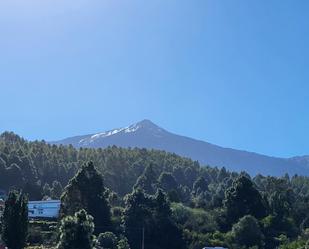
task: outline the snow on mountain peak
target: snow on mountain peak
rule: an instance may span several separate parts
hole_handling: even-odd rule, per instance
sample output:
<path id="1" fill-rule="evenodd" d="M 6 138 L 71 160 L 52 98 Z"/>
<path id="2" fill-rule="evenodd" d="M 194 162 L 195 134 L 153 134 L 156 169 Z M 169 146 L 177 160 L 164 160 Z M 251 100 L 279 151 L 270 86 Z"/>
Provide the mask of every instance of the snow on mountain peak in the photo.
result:
<path id="1" fill-rule="evenodd" d="M 115 135 L 121 133 L 132 133 L 137 131 L 141 129 L 146 130 L 151 132 L 158 137 L 158 133 L 162 132 L 164 130 L 159 127 L 149 120 L 146 119 L 139 122 L 129 126 L 121 128 L 111 130 L 91 135 L 92 136 L 83 139 L 79 141 L 79 145 L 80 144 L 92 143 L 98 139 L 103 138 L 104 138 Z"/>
<path id="2" fill-rule="evenodd" d="M 126 127 L 112 130 L 96 134 L 95 134 L 91 136 L 91 139 L 95 139 L 99 138 L 106 137 L 113 135 L 114 135 L 121 132 L 128 133 L 134 132 L 138 130 L 140 127 L 140 126 L 136 124 L 134 125 L 133 125 Z"/>

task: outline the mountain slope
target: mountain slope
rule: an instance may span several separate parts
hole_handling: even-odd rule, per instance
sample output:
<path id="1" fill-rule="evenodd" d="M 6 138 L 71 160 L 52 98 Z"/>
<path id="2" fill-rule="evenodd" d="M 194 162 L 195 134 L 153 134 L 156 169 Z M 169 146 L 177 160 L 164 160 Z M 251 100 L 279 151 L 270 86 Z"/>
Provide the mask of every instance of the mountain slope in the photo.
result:
<path id="1" fill-rule="evenodd" d="M 174 153 L 197 160 L 201 163 L 213 166 L 225 167 L 230 170 L 237 171 L 246 171 L 252 175 L 260 173 L 264 175 L 282 175 L 286 173 L 292 174 L 309 175 L 309 161 L 307 157 L 297 157 L 288 159 L 272 157 L 250 152 L 221 147 L 216 145 L 171 133 L 161 128 L 148 120 L 144 120 L 128 127 L 116 129 L 100 133 L 73 137 L 51 143 L 67 145 L 71 144 L 76 147 L 104 148 L 108 146 L 114 145 L 122 147 L 134 147 L 163 150 Z"/>

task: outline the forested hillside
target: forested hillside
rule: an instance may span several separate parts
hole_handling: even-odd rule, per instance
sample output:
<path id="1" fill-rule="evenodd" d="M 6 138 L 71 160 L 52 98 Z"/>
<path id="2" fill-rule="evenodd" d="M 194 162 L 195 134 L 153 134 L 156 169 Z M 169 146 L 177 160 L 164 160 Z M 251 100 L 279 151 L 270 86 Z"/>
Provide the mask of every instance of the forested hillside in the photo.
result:
<path id="1" fill-rule="evenodd" d="M 178 184 L 184 187 L 192 188 L 193 183 L 199 176 L 203 176 L 210 181 L 218 182 L 217 178 L 221 174 L 223 178 L 231 175 L 223 169 L 220 172 L 217 168 L 200 167 L 199 163 L 176 155 L 160 151 L 141 149 L 125 149 L 114 147 L 110 147 L 106 149 L 94 149 L 84 148 L 76 149 L 71 146 L 59 146 L 47 144 L 43 141 L 28 142 L 13 133 L 3 133 L 0 138 L 0 168 L 1 172 L 0 177 L 0 188 L 8 189 L 14 186 L 20 188 L 43 189 L 45 184 L 53 185 L 53 181 L 57 181 L 64 187 L 81 166 L 87 162 L 92 161 L 103 176 L 106 186 L 114 191 L 121 196 L 131 192 L 134 185 L 147 166 L 153 170 L 152 177 L 156 182 L 162 173 L 167 172 L 172 173 Z"/>
<path id="2" fill-rule="evenodd" d="M 309 178 L 303 176 L 267 177 L 259 175 L 252 178 L 244 172 L 240 174 L 206 166 L 201 167 L 198 162 L 161 151 L 141 149 L 125 149 L 114 147 L 103 149 L 74 148 L 70 146 L 58 146 L 36 141 L 29 142 L 12 133 L 3 133 L 0 138 L 0 188 L 7 190 L 14 189 L 21 189 L 28 194 L 31 201 L 49 197 L 62 199 L 61 215 L 62 219 L 60 231 L 65 234 L 66 222 L 77 223 L 82 219 L 89 223 L 92 218 L 79 209 L 84 209 L 94 217 L 94 226 L 93 231 L 99 242 L 117 240 L 111 248 L 128 248 L 127 242 L 133 249 L 141 248 L 141 231 L 144 230 L 147 248 L 159 249 L 176 248 L 198 249 L 207 246 L 224 246 L 230 248 L 305 248 L 309 235 L 307 228 L 309 228 Z M 69 214 L 70 220 L 64 220 Z"/>
<path id="3" fill-rule="evenodd" d="M 144 120 L 126 127 L 120 128 L 94 134 L 77 136 L 50 143 L 58 145 L 72 145 L 76 148 L 84 147 L 85 148 L 104 148 L 115 145 L 124 148 L 144 148 L 149 149 L 162 150 L 199 161 L 200 163 L 215 166 L 224 167 L 229 170 L 238 172 L 245 171 L 253 176 L 259 173 L 266 175 L 277 176 L 281 176 L 286 173 L 291 174 L 299 174 L 309 176 L 309 166 L 307 157 L 303 156 L 288 158 L 281 158 L 240 150 L 230 148 L 226 148 L 204 141 L 194 139 L 189 137 L 178 135 L 168 131 L 148 120 Z"/>

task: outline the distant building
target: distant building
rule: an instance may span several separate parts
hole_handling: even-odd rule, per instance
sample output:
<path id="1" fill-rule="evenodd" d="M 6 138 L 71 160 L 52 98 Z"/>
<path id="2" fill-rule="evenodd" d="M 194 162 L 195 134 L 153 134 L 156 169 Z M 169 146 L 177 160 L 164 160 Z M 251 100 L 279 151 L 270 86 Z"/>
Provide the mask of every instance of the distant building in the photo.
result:
<path id="1" fill-rule="evenodd" d="M 60 200 L 45 200 L 41 201 L 29 201 L 28 204 L 28 214 L 29 218 L 58 218 L 60 209 L 60 204 L 61 204 Z"/>

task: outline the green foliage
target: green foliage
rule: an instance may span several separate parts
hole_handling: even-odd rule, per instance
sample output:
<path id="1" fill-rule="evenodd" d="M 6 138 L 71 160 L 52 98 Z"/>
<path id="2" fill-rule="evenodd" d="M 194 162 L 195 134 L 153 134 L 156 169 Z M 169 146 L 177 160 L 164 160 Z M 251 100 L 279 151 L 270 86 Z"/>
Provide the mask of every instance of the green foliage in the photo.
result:
<path id="1" fill-rule="evenodd" d="M 139 188 L 126 197 L 126 207 L 124 211 L 124 224 L 126 235 L 132 248 L 140 248 L 140 244 L 142 237 L 143 228 L 145 233 L 145 246 L 149 248 L 184 248 L 184 242 L 182 238 L 181 230 L 175 225 L 171 217 L 171 209 L 164 193 L 159 189 L 155 196 L 151 196 L 145 195 L 143 191 Z"/>
<path id="2" fill-rule="evenodd" d="M 43 187 L 43 195 L 46 197 L 50 197 L 51 195 L 51 189 L 49 184 L 47 183 L 45 183 Z"/>
<path id="3" fill-rule="evenodd" d="M 244 216 L 249 214 L 257 218 L 263 218 L 266 214 L 266 209 L 261 196 L 259 192 L 253 185 L 252 181 L 245 176 L 242 175 L 236 179 L 233 183 L 231 187 L 226 191 L 226 196 L 224 201 L 224 205 L 226 209 L 227 221 L 230 224 L 234 224 L 240 218 Z"/>
<path id="4" fill-rule="evenodd" d="M 203 234 L 192 231 L 186 230 L 184 230 L 184 238 L 186 242 L 187 246 L 188 249 L 200 249 L 205 247 L 205 245 L 210 245 L 210 234 Z"/>
<path id="5" fill-rule="evenodd" d="M 6 132 L 0 135 L 0 190 L 21 189 L 28 194 L 30 200 L 37 200 L 46 197 L 59 198 L 63 191 L 62 186 L 67 186 L 62 196 L 63 204 L 61 209 L 62 215 L 72 215 L 82 207 L 93 215 L 96 226 L 96 233 L 108 231 L 113 231 L 118 237 L 117 248 L 122 239 L 124 248 L 126 248 L 125 239 L 122 234 L 124 229 L 133 249 L 138 249 L 141 245 L 142 226 L 145 228 L 145 241 L 149 247 L 166 247 L 167 245 L 158 245 L 159 238 L 166 235 L 178 241 L 177 236 L 183 232 L 186 241 L 182 243 L 191 249 L 199 249 L 209 245 L 233 248 L 234 239 L 230 230 L 244 215 L 251 215 L 258 219 L 264 238 L 266 249 L 272 249 L 285 246 L 289 248 L 304 246 L 308 240 L 303 234 L 309 227 L 309 178 L 304 176 L 265 177 L 258 175 L 252 179 L 244 172 L 239 175 L 224 168 L 200 167 L 199 163 L 167 152 L 134 148 L 128 149 L 113 147 L 95 149 L 83 148 L 76 149 L 71 146 L 57 146 L 48 144 L 43 141 L 28 142 L 13 133 Z M 42 224 L 44 244 L 49 236 L 48 225 Z M 86 170 L 84 164 L 92 160 L 98 170 Z M 38 238 L 38 232 L 41 228 L 34 227 L 30 239 Z M 160 187 L 165 193 L 154 197 Z M 169 201 L 178 203 L 171 203 L 172 213 L 168 210 Z M 110 218 L 109 204 L 112 206 L 112 218 Z M 160 234 L 161 229 L 165 234 Z"/>
<path id="6" fill-rule="evenodd" d="M 307 242 L 300 240 L 301 241 L 297 240 L 298 241 L 294 241 L 288 244 L 280 246 L 279 248 L 282 249 L 309 249 L 309 244 Z"/>
<path id="7" fill-rule="evenodd" d="M 110 232 L 104 232 L 106 233 L 102 233 L 98 236 L 97 243 L 99 248 L 106 249 L 130 249 L 130 246 L 126 237 L 122 236 L 119 237 L 121 238 L 117 238 L 117 237 L 114 233 Z"/>
<path id="8" fill-rule="evenodd" d="M 92 216 L 88 215 L 85 210 L 80 210 L 73 215 L 75 216 L 68 216 L 64 217 L 61 221 L 60 228 L 60 240 L 57 246 L 57 249 L 93 249 L 95 244 L 95 239 L 93 235 L 94 225 Z"/>
<path id="9" fill-rule="evenodd" d="M 8 198 L 5 202 L 5 208 L 3 213 L 2 228 L 2 239 L 5 243 L 10 249 L 22 249 L 25 245 L 28 229 L 28 216 L 27 199 L 24 194 L 16 191 L 11 191 L 8 196 Z"/>
<path id="10" fill-rule="evenodd" d="M 29 200 L 41 200 L 43 197 L 40 184 L 39 182 L 26 182 L 23 187 L 23 192 L 28 195 Z"/>
<path id="11" fill-rule="evenodd" d="M 204 177 L 200 177 L 194 182 L 193 187 L 194 192 L 195 190 L 195 194 L 196 194 L 207 191 L 208 189 L 208 184 L 205 178 Z"/>
<path id="12" fill-rule="evenodd" d="M 127 239 L 125 238 L 123 238 L 119 240 L 117 245 L 117 249 L 130 249 L 130 246 Z"/>
<path id="13" fill-rule="evenodd" d="M 58 222 L 54 221 L 38 220 L 29 220 L 27 244 L 28 243 L 32 245 L 39 245 L 43 244 L 46 245 L 54 245 L 57 238 L 58 232 Z"/>
<path id="14" fill-rule="evenodd" d="M 171 207 L 172 211 L 172 217 L 175 222 L 184 229 L 186 229 L 189 231 L 194 231 L 200 233 L 209 233 L 214 232 L 219 229 L 215 220 L 215 216 L 218 215 L 215 211 L 208 211 L 208 212 L 203 209 L 192 208 L 184 206 L 183 204 L 177 203 L 172 203 Z"/>
<path id="15" fill-rule="evenodd" d="M 110 232 L 107 232 L 99 234 L 98 239 L 98 243 L 101 248 L 106 249 L 117 249 L 117 237 L 114 233 Z"/>
<path id="16" fill-rule="evenodd" d="M 180 248 L 178 249 L 184 248 L 184 242 L 182 238 L 182 233 L 180 229 L 176 225 L 171 218 L 171 212 L 170 205 L 167 200 L 165 194 L 159 189 L 156 194 L 154 198 L 153 223 L 154 228 L 152 233 L 150 233 L 154 238 L 155 243 L 152 242 L 156 247 L 164 249 L 173 248 Z"/>
<path id="17" fill-rule="evenodd" d="M 297 239 L 291 242 L 286 235 L 281 235 L 278 239 L 280 240 L 280 244 L 279 249 L 309 249 L 309 230 L 305 230 Z"/>
<path id="18" fill-rule="evenodd" d="M 152 165 L 148 165 L 145 169 L 142 175 L 138 178 L 136 183 L 134 186 L 135 189 L 140 188 L 144 190 L 146 194 L 153 194 L 156 192 L 157 182 L 156 174 L 155 173 Z"/>
<path id="19" fill-rule="evenodd" d="M 42 233 L 40 229 L 36 227 L 37 228 L 30 228 L 28 234 L 27 242 L 33 245 L 35 244 L 39 244 L 39 245 L 43 243 L 43 238 Z"/>
<path id="20" fill-rule="evenodd" d="M 110 207 L 106 199 L 104 194 L 105 190 L 102 177 L 95 168 L 92 162 L 90 162 L 78 171 L 75 177 L 71 180 L 69 184 L 66 188 L 61 198 L 61 216 L 70 215 L 81 209 L 85 209 L 88 213 L 94 217 L 95 229 L 96 233 L 109 230 L 111 225 L 111 220 Z"/>
<path id="21" fill-rule="evenodd" d="M 240 219 L 238 223 L 234 224 L 232 228 L 232 235 L 237 245 L 241 246 L 250 247 L 257 246 L 258 248 L 262 248 L 263 244 L 263 235 L 257 220 L 252 216 L 251 215 L 247 215 Z"/>
<path id="22" fill-rule="evenodd" d="M 132 248 L 140 248 L 140 242 L 142 238 L 142 231 L 143 227 L 151 227 L 152 224 L 151 217 L 152 216 L 150 208 L 148 208 L 152 206 L 152 202 L 151 198 L 144 194 L 144 192 L 139 188 L 133 191 L 133 193 L 126 196 L 125 201 L 125 207 L 123 219 L 124 226 L 126 235 Z"/>
<path id="23" fill-rule="evenodd" d="M 292 219 L 286 217 L 282 217 L 271 215 L 270 215 L 261 220 L 261 222 L 262 226 L 264 235 L 265 235 L 265 240 L 266 244 L 272 248 L 276 247 L 280 244 L 278 239 L 281 235 L 285 235 L 291 238 L 294 238 L 297 233 L 297 229 Z"/>
<path id="24" fill-rule="evenodd" d="M 36 183 L 42 195 L 46 195 L 46 190 L 43 194 L 43 187 L 47 183 L 52 190 L 53 181 L 58 181 L 62 186 L 66 186 L 68 182 L 85 163 L 92 161 L 98 168 L 98 170 L 103 176 L 106 187 L 118 194 L 121 198 L 131 192 L 138 179 L 143 173 L 146 178 L 144 183 L 141 178 L 141 187 L 145 183 L 145 190 L 153 195 L 156 191 L 158 183 L 158 177 L 164 172 L 171 174 L 181 189 L 187 189 L 180 194 L 182 202 L 190 199 L 189 197 L 193 183 L 200 174 L 210 179 L 209 183 L 217 181 L 218 169 L 204 168 L 200 168 L 199 164 L 189 159 L 183 158 L 173 154 L 162 151 L 149 150 L 143 149 L 128 149 L 118 148 L 114 146 L 103 149 L 94 149 L 84 148 L 76 149 L 71 146 L 57 146 L 48 144 L 43 141 L 28 142 L 13 133 L 5 132 L 0 137 L 0 189 L 8 190 L 13 187 L 23 189 L 26 183 Z M 208 176 L 208 171 L 212 171 L 212 177 Z M 29 193 L 31 198 L 33 193 Z"/>
<path id="25" fill-rule="evenodd" d="M 160 188 L 162 188 L 165 192 L 169 192 L 173 190 L 177 190 L 178 185 L 174 177 L 171 173 L 166 172 L 162 172 L 158 180 Z"/>
<path id="26" fill-rule="evenodd" d="M 53 181 L 51 190 L 50 191 L 50 195 L 52 199 L 59 199 L 63 191 L 63 188 L 60 182 L 56 180 L 54 181 Z"/>

